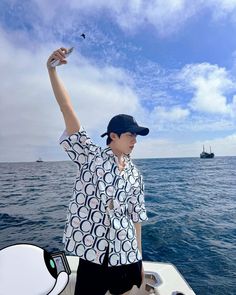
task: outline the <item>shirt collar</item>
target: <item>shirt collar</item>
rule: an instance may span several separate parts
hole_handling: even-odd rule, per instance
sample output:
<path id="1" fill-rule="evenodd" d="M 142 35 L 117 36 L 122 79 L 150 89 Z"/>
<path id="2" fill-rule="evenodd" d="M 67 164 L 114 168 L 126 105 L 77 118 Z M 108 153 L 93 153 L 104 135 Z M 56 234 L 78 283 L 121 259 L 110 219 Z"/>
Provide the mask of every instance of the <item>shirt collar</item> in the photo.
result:
<path id="1" fill-rule="evenodd" d="M 112 157 L 115 158 L 116 156 L 113 152 L 111 148 L 109 146 L 103 150 L 103 154 L 104 152 L 108 157 Z M 124 159 L 126 163 L 128 163 L 130 159 L 130 155 L 124 155 Z"/>
<path id="2" fill-rule="evenodd" d="M 108 156 L 113 156 L 114 157 L 115 156 L 111 148 L 109 147 L 106 148 L 102 151 Z"/>

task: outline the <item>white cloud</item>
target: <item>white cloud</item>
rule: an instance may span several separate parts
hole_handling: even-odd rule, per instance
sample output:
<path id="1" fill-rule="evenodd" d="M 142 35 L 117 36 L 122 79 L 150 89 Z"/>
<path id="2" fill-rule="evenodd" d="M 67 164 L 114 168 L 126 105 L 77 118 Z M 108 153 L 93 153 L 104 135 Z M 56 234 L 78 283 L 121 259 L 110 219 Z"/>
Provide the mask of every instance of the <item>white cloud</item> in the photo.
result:
<path id="1" fill-rule="evenodd" d="M 177 31 L 203 11 L 207 9 L 210 11 L 214 20 L 218 20 L 230 16 L 233 20 L 236 16 L 236 0 L 198 0 L 194 1 L 180 0 L 168 0 L 164 1 L 160 0 L 152 0 L 148 1 L 144 0 L 114 1 L 98 0 L 68 0 L 70 1 L 64 0 L 62 5 L 60 2 L 53 3 L 45 0 L 34 0 L 42 14 L 45 23 L 49 23 L 52 19 L 56 18 L 59 14 L 66 16 L 67 21 L 63 22 L 65 27 L 72 26 L 76 17 L 80 22 L 85 17 L 92 16 L 96 16 L 101 13 L 107 12 L 107 16 L 111 17 L 124 31 L 135 32 L 143 25 L 150 25 L 154 27 L 160 35 L 168 35 Z M 67 8 L 65 12 L 65 7 Z"/>
<path id="2" fill-rule="evenodd" d="M 213 18 L 216 20 L 220 20 L 220 19 L 228 17 L 232 17 L 232 20 L 234 20 L 236 11 L 236 1 L 234 0 L 209 0 L 205 2 L 206 7 L 208 7 L 211 9 L 212 9 L 213 14 Z"/>
<path id="3" fill-rule="evenodd" d="M 158 0 L 147 1 L 143 0 L 117 1 L 110 1 L 102 0 L 98 1 L 94 0 L 83 0 L 79 1 L 73 0 L 68 1 L 64 0 L 63 5 L 56 3 L 56 4 L 43 0 L 34 0 L 42 14 L 45 23 L 49 23 L 50 19 L 55 18 L 59 14 L 65 15 L 69 18 L 71 17 L 70 22 L 65 22 L 65 27 L 72 23 L 77 14 L 77 19 L 81 20 L 85 16 L 96 16 L 101 13 L 107 12 L 107 15 L 117 22 L 118 25 L 125 31 L 134 31 L 139 30 L 140 26 L 148 24 L 154 26 L 160 34 L 168 34 L 176 30 L 176 28 L 183 25 L 191 16 L 195 14 L 199 5 L 197 2 L 191 2 L 184 0 L 168 0 L 164 1 Z M 70 13 L 69 15 L 65 11 L 65 6 Z M 75 15 L 74 12 L 78 12 Z"/>
<path id="4" fill-rule="evenodd" d="M 181 108 L 180 106 L 176 106 L 169 109 L 168 109 L 164 107 L 156 106 L 158 107 L 155 107 L 151 114 L 151 118 L 152 117 L 154 121 L 158 121 L 159 123 L 163 121 L 166 122 L 170 121 L 172 122 L 176 122 L 181 121 L 188 117 L 190 113 L 188 109 Z"/>
<path id="5" fill-rule="evenodd" d="M 236 0 L 198 0 L 194 1 L 182 0 L 149 0 L 110 1 L 102 0 L 69 0 L 59 1 L 34 0 L 30 1 L 8 1 L 10 9 L 16 5 L 18 9 L 21 5 L 22 17 L 31 20 L 31 25 L 34 30 L 34 32 L 45 39 L 47 37 L 42 33 L 47 32 L 47 36 L 52 36 L 55 32 L 62 37 L 66 34 L 76 35 L 78 32 L 78 28 L 84 27 L 88 19 L 91 23 L 94 17 L 96 18 L 103 15 L 107 21 L 112 20 L 116 22 L 124 32 L 138 32 L 144 25 L 152 26 L 162 36 L 167 36 L 178 31 L 188 23 L 193 21 L 206 10 L 211 13 L 212 17 L 215 21 L 221 21 L 222 18 L 231 19 L 235 22 L 236 18 Z"/>
<path id="6" fill-rule="evenodd" d="M 73 9 L 78 9 L 82 13 L 86 13 L 93 14 L 97 11 L 109 11 L 109 15 L 114 19 L 123 30 L 127 31 L 136 31 L 143 25 L 152 25 L 160 35 L 168 35 L 178 30 L 195 16 L 205 9 L 210 9 L 214 20 L 215 19 L 230 16 L 236 12 L 236 0 L 199 0 L 195 1 L 179 0 L 165 0 L 167 1 L 158 0 L 144 1 L 146 0 L 114 1 L 110 1 L 102 0 L 98 1 L 92 0 L 86 1 L 88 0 L 78 1 L 75 0 L 68 3 Z"/>
<path id="7" fill-rule="evenodd" d="M 197 111 L 210 113 L 229 114 L 232 112 L 232 107 L 231 102 L 228 102 L 226 94 L 235 87 L 234 84 L 225 68 L 222 68 L 217 65 L 212 65 L 208 63 L 203 63 L 201 64 L 193 64 L 185 66 L 180 73 L 179 77 L 181 77 L 187 86 L 191 88 L 194 92 L 193 97 L 190 103 L 191 108 Z"/>

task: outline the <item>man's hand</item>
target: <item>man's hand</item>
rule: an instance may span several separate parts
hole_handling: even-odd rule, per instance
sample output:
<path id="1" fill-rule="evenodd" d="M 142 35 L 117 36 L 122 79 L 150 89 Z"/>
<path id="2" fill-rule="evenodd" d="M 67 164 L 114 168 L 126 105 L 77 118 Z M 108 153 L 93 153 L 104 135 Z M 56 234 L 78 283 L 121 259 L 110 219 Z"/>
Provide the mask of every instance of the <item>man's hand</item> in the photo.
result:
<path id="1" fill-rule="evenodd" d="M 61 47 L 61 48 L 56 50 L 52 53 L 48 59 L 47 63 L 47 67 L 48 69 L 52 69 L 53 68 L 50 63 L 53 61 L 58 60 L 60 61 L 58 65 L 65 64 L 67 63 L 65 54 L 66 54 L 68 50 L 65 48 Z"/>

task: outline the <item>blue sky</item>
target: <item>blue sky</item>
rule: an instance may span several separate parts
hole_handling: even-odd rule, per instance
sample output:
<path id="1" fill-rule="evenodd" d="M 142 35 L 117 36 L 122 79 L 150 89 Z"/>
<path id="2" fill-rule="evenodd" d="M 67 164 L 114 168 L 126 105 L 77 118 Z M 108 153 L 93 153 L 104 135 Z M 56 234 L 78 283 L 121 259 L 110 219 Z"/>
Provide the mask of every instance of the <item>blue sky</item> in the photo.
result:
<path id="1" fill-rule="evenodd" d="M 34 161 L 39 157 L 51 161 L 68 159 L 58 144 L 58 140 L 64 128 L 63 119 L 52 93 L 45 64 L 52 51 L 62 46 L 75 48 L 66 65 L 58 68 L 58 72 L 70 94 L 77 113 L 86 129 L 96 143 L 105 146 L 105 141 L 98 136 L 105 131 L 109 118 L 118 113 L 127 113 L 133 115 L 140 125 L 148 126 L 151 130 L 148 137 L 139 137 L 133 156 L 139 158 L 186 157 L 198 157 L 203 145 L 209 150 L 210 145 L 217 156 L 236 156 L 236 88 L 235 84 L 236 70 L 236 0 L 189 0 L 143 1 L 139 0 L 121 1 L 90 0 L 84 1 L 48 1 L 42 0 L 16 1 L 2 0 L 0 4 L 0 47 L 1 51 L 0 132 L 0 161 Z M 80 37 L 81 32 L 86 34 L 86 40 Z"/>

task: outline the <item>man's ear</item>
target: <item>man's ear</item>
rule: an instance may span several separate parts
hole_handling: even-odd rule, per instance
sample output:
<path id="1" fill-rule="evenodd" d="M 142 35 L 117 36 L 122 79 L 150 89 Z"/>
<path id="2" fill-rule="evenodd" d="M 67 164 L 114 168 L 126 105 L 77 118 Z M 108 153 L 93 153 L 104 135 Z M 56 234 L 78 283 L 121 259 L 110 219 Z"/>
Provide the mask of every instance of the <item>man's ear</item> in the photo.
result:
<path id="1" fill-rule="evenodd" d="M 118 135 L 116 133 L 112 132 L 111 131 L 110 135 L 109 135 L 112 140 L 114 140 L 118 138 Z"/>

